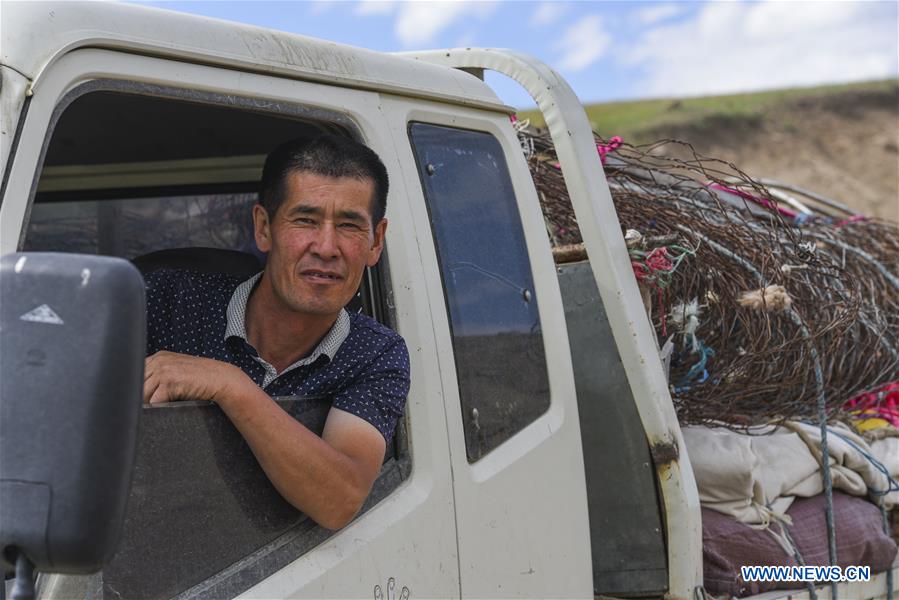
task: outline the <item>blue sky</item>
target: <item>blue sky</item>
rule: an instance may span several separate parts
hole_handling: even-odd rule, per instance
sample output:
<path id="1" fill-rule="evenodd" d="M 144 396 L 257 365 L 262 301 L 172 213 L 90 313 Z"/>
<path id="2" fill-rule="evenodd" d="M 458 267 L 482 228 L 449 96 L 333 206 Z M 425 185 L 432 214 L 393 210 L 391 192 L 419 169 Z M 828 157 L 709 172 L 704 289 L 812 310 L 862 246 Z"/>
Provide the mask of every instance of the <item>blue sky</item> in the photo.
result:
<path id="1" fill-rule="evenodd" d="M 452 1 L 408 2 L 373 0 L 347 1 L 269 2 L 265 1 L 141 2 L 154 6 L 277 29 L 383 51 L 393 51 L 470 46 L 510 48 L 536 56 L 560 71 L 584 102 L 659 97 L 682 97 L 899 77 L 899 3 L 892 1 L 795 1 L 783 0 L 691 2 L 546 2 Z M 517 85 L 496 76 L 489 79 L 505 102 L 520 108 L 534 105 Z"/>

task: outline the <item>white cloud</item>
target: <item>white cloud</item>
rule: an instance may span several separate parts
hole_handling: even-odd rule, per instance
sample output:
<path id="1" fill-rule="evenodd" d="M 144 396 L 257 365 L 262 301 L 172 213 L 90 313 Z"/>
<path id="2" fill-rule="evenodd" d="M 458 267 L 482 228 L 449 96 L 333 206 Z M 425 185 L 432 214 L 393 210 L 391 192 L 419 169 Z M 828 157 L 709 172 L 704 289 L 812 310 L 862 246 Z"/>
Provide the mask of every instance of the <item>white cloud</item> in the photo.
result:
<path id="1" fill-rule="evenodd" d="M 547 1 L 539 4 L 539 5 L 532 15 L 530 21 L 530 26 L 541 27 L 548 26 L 556 22 L 568 9 L 568 5 L 553 1 Z"/>
<path id="2" fill-rule="evenodd" d="M 353 11 L 356 16 L 373 16 L 388 15 L 394 12 L 396 6 L 396 2 L 392 0 L 360 0 Z"/>
<path id="3" fill-rule="evenodd" d="M 330 9 L 334 6 L 334 2 L 327 0 L 313 0 L 307 4 L 309 15 L 316 16 L 322 15 L 330 11 Z"/>
<path id="4" fill-rule="evenodd" d="M 637 93 L 652 96 L 681 96 L 732 93 L 751 90 L 892 77 L 897 76 L 897 5 L 890 2 L 789 2 L 781 0 L 765 0 L 756 3 L 712 2 L 701 7 L 694 18 L 674 24 L 667 24 L 648 30 L 619 52 L 627 65 L 643 69 L 645 84 Z"/>
<path id="5" fill-rule="evenodd" d="M 605 30 L 600 15 L 588 15 L 580 20 L 565 31 L 561 39 L 554 44 L 554 48 L 562 53 L 557 63 L 560 70 L 579 71 L 584 69 L 602 57 L 611 42 L 611 37 Z"/>
<path id="6" fill-rule="evenodd" d="M 650 6 L 639 10 L 633 16 L 639 24 L 645 26 L 655 24 L 661 21 L 667 20 L 684 12 L 684 7 L 672 3 L 662 4 Z"/>
<path id="7" fill-rule="evenodd" d="M 830 29 L 838 29 L 841 25 L 850 23 L 859 17 L 864 18 L 865 9 L 852 2 L 816 2 L 813 9 L 802 9 L 787 2 L 778 2 L 768 1 L 747 12 L 746 32 L 755 39 L 773 39 L 792 34 L 801 29 L 812 31 L 822 31 Z"/>
<path id="8" fill-rule="evenodd" d="M 395 35 L 405 47 L 422 46 L 434 43 L 440 33 L 455 23 L 466 17 L 473 17 L 483 20 L 490 16 L 498 6 L 495 2 L 430 1 L 432 2 L 402 2 L 399 6 L 399 10 L 395 24 Z"/>

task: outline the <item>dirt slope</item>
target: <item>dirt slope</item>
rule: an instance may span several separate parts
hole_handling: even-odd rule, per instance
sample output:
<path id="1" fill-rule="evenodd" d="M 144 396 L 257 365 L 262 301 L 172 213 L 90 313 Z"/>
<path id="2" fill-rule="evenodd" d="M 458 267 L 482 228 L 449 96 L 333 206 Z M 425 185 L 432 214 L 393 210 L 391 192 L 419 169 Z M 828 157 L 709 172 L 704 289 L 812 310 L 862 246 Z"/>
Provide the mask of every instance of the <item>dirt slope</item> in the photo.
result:
<path id="1" fill-rule="evenodd" d="M 731 162 L 753 177 L 775 179 L 801 186 L 840 201 L 863 214 L 899 222 L 899 83 L 888 88 L 876 90 L 848 90 L 826 95 L 812 95 L 773 105 L 753 115 L 717 115 L 693 122 L 676 125 L 663 125 L 639 132 L 639 138 L 644 141 L 666 138 L 673 138 L 690 142 L 699 153 Z M 679 110 L 675 100 L 669 110 Z"/>

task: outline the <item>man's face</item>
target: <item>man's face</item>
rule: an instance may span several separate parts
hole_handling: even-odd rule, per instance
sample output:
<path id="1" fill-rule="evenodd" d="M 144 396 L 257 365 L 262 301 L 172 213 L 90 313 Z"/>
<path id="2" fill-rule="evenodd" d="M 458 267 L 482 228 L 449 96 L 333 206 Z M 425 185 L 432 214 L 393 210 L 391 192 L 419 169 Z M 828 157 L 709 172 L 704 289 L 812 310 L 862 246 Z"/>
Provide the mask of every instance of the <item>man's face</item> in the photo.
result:
<path id="1" fill-rule="evenodd" d="M 376 265 L 382 250 L 387 223 L 386 218 L 373 227 L 371 221 L 371 209 L 374 187 L 373 181 L 348 178 L 333 178 L 303 171 L 290 173 L 285 182 L 285 200 L 272 217 L 258 204 L 254 209 L 255 236 L 259 249 L 269 253 L 265 276 L 269 277 L 276 299 L 291 310 L 307 315 L 334 317 L 352 298 L 359 286 L 365 267 Z"/>

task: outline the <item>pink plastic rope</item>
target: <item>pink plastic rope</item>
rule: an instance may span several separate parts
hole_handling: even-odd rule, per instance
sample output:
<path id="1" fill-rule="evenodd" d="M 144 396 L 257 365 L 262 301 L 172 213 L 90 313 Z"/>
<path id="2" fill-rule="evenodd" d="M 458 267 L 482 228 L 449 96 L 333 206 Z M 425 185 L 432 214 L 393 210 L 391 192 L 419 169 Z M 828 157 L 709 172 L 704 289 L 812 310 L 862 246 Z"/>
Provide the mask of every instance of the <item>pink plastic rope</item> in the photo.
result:
<path id="1" fill-rule="evenodd" d="M 890 422 L 894 427 L 899 427 L 899 382 L 892 382 L 873 391 L 861 394 L 850 400 L 843 406 L 846 410 L 861 411 L 857 418 L 864 419 L 874 417 L 879 417 Z"/>
<path id="2" fill-rule="evenodd" d="M 713 183 L 708 185 L 708 187 L 736 195 L 744 199 L 765 207 L 770 208 L 775 205 L 766 199 L 758 197 L 743 191 L 719 184 Z M 797 218 L 797 213 L 785 208 L 776 205 L 776 210 L 782 215 L 792 219 Z"/>
<path id="3" fill-rule="evenodd" d="M 619 136 L 612 136 L 610 139 L 608 144 L 597 143 L 596 148 L 599 153 L 602 165 L 606 163 L 606 155 L 617 150 L 623 144 L 623 139 Z"/>
<path id="4" fill-rule="evenodd" d="M 619 136 L 614 136 L 609 139 L 609 144 L 598 143 L 595 145 L 600 156 L 601 162 L 604 166 L 606 162 L 606 156 L 610 153 L 616 151 L 623 143 L 623 139 Z M 561 165 L 558 162 L 551 165 L 557 169 L 561 169 Z"/>
<path id="5" fill-rule="evenodd" d="M 661 324 L 661 329 L 663 337 L 667 337 L 666 309 L 664 302 L 664 293 L 655 276 L 655 272 L 670 272 L 674 270 L 675 266 L 669 256 L 667 247 L 658 247 L 649 253 L 641 262 L 633 260 L 631 262 L 634 274 L 638 281 L 643 282 L 656 290 L 658 299 Z"/>
<path id="6" fill-rule="evenodd" d="M 862 215 L 854 215 L 848 219 L 838 222 L 835 226 L 835 228 L 840 228 L 848 224 L 864 221 L 868 220 L 866 216 Z"/>

